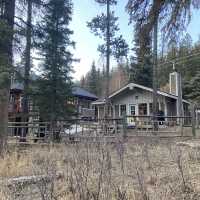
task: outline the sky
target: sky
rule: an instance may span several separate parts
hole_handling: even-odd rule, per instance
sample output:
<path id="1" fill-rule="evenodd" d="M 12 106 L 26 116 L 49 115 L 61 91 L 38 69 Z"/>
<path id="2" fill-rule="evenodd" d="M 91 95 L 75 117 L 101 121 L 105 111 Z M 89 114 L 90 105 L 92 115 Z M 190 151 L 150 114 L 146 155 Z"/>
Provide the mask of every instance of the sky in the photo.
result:
<path id="1" fill-rule="evenodd" d="M 87 22 L 89 21 L 98 14 L 105 11 L 106 7 L 100 6 L 93 0 L 74 0 L 74 7 L 73 16 L 71 24 L 71 28 L 74 32 L 72 38 L 76 43 L 76 48 L 74 51 L 74 57 L 81 60 L 80 62 L 74 63 L 74 72 L 73 76 L 75 80 L 78 80 L 89 71 L 92 63 L 94 60 L 98 66 L 101 61 L 99 54 L 97 50 L 98 44 L 102 44 L 102 40 L 92 34 L 87 26 Z M 129 20 L 129 16 L 125 10 L 126 3 L 127 5 L 127 0 L 119 0 L 117 6 L 112 7 L 112 10 L 114 10 L 117 17 L 119 17 L 119 27 L 120 29 L 119 34 L 122 34 L 124 38 L 131 47 L 131 43 L 133 39 L 133 26 L 128 24 Z M 200 12 L 195 11 L 192 17 L 191 22 L 188 27 L 187 31 L 192 37 L 193 41 L 197 41 L 199 37 L 200 33 Z M 113 61 L 111 61 L 111 66 L 113 67 L 117 64 Z"/>

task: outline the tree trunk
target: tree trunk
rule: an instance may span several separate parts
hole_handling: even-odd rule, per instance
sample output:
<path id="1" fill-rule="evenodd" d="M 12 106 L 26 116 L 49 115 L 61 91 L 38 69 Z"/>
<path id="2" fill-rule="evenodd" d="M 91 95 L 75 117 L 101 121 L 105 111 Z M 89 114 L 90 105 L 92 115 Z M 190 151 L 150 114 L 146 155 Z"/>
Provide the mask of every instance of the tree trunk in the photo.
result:
<path id="1" fill-rule="evenodd" d="M 23 112 L 26 114 L 28 114 L 28 100 L 29 82 L 30 78 L 31 60 L 31 41 L 32 33 L 31 35 L 32 19 L 32 0 L 29 0 L 28 3 L 27 21 L 26 38 L 26 42 L 25 59 L 25 65 L 24 82 L 24 95 Z"/>
<path id="2" fill-rule="evenodd" d="M 158 37 L 157 39 L 158 29 L 158 20 L 156 19 L 155 23 L 154 21 L 153 38 L 153 114 L 154 126 L 154 130 L 157 130 L 158 129 L 158 125 L 156 121 L 157 121 L 158 108 L 157 103 L 158 102 L 157 99 L 157 90 L 158 88 L 157 81 L 158 83 L 157 78 L 158 78 L 157 75 L 157 45 Z"/>
<path id="3" fill-rule="evenodd" d="M 109 78 L 110 64 L 110 2 L 111 1 L 107 0 L 107 26 L 106 43 L 107 47 L 106 56 L 106 93 L 105 97 L 106 95 L 105 102 L 105 118 L 107 118 L 109 114 L 109 80 L 110 76 Z"/>
<path id="4" fill-rule="evenodd" d="M 9 90 L 5 88 L 6 89 L 0 89 L 0 155 L 2 155 L 6 148 L 7 142 L 7 136 L 8 120 L 8 106 L 9 94 Z"/>
<path id="5" fill-rule="evenodd" d="M 2 154 L 6 145 L 7 140 L 8 114 L 8 106 L 10 90 L 10 81 L 11 75 L 10 70 L 12 66 L 12 60 L 13 56 L 12 52 L 13 42 L 14 17 L 15 13 L 15 0 L 6 0 L 2 3 L 3 8 L 1 8 L 1 22 L 5 24 L 8 30 L 6 30 L 7 34 L 4 40 L 0 42 L 0 56 L 2 60 L 4 60 L 2 65 L 0 66 L 2 75 L 1 77 L 0 96 L 0 153 Z"/>
<path id="6" fill-rule="evenodd" d="M 25 58 L 25 64 L 24 81 L 24 91 L 23 106 L 22 111 L 23 109 L 23 120 L 25 123 L 28 122 L 29 116 L 28 118 L 29 110 L 28 106 L 29 100 L 29 86 L 30 78 L 31 60 L 31 41 L 32 33 L 31 35 L 32 21 L 32 0 L 28 0 L 27 19 L 26 37 L 26 41 Z M 28 128 L 24 128 L 22 131 L 22 135 L 23 139 L 21 140 L 26 140 L 23 138 L 25 138 L 28 131 Z M 27 125 L 26 123 L 25 126 Z"/>

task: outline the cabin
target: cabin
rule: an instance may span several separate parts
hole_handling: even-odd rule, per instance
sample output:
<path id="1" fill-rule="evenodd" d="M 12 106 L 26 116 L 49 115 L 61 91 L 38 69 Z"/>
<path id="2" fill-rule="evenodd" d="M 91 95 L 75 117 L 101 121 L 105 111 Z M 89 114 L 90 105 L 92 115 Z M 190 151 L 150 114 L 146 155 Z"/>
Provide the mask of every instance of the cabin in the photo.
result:
<path id="1" fill-rule="evenodd" d="M 153 89 L 145 86 L 134 83 L 128 83 L 128 84 L 109 95 L 109 118 L 119 118 L 125 116 L 123 115 L 130 116 L 151 116 L 153 111 Z M 179 86 L 178 82 L 180 78 L 178 72 L 174 72 L 170 74 L 170 84 L 169 92 L 163 91 L 157 91 L 157 105 L 158 115 L 167 116 L 176 116 L 189 115 L 189 107 L 190 103 L 188 101 L 181 99 L 181 108 L 184 114 L 180 114 L 180 108 L 179 104 L 180 98 L 178 94 L 180 91 L 182 97 L 182 92 L 178 86 Z M 100 99 L 91 104 L 97 109 L 97 118 L 102 119 L 105 115 L 105 99 Z"/>
<path id="2" fill-rule="evenodd" d="M 15 76 L 11 78 L 11 84 L 9 102 L 8 112 L 9 116 L 9 121 L 14 122 L 21 122 L 21 119 L 23 115 L 23 109 L 22 111 L 23 104 L 22 106 L 23 102 L 24 86 L 22 81 L 19 81 Z M 29 99 L 28 107 L 29 111 L 29 121 L 34 121 L 39 120 L 38 109 L 35 104 L 33 99 Z M 31 80 L 37 80 L 38 76 L 33 73 L 31 73 Z M 19 71 L 19 73 L 23 74 L 23 71 Z"/>
<path id="3" fill-rule="evenodd" d="M 74 87 L 72 88 L 73 100 L 69 103 L 74 105 L 78 117 L 85 118 L 94 118 L 95 114 L 95 110 L 92 107 L 91 103 L 97 100 L 97 96 L 82 88 L 78 87 Z M 22 112 L 23 89 L 23 84 L 14 82 L 16 83 L 11 84 L 10 94 L 9 107 L 9 117 L 10 121 L 17 122 L 21 122 Z M 33 106 L 33 102 L 29 100 L 29 111 L 31 115 L 31 118 L 35 118 L 30 121 L 39 120 L 38 112 L 33 111 L 33 107 L 37 106 Z"/>
<path id="4" fill-rule="evenodd" d="M 77 114 L 79 118 L 92 119 L 94 119 L 95 115 L 95 109 L 92 108 L 92 102 L 96 101 L 99 98 L 94 94 L 80 87 L 77 86 L 72 88 L 73 100 Z"/>

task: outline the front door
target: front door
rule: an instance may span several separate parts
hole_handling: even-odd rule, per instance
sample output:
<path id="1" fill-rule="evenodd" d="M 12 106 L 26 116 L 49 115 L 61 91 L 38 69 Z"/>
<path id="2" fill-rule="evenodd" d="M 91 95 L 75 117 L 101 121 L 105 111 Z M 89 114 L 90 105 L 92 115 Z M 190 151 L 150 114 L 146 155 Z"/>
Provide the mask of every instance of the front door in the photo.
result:
<path id="1" fill-rule="evenodd" d="M 129 107 L 129 113 L 131 116 L 135 116 L 136 114 L 136 105 L 134 104 L 130 104 Z"/>
<path id="2" fill-rule="evenodd" d="M 128 126 L 130 126 L 135 127 L 136 123 L 134 122 L 136 122 L 136 118 L 134 117 L 136 114 L 136 105 L 134 104 L 129 104 L 129 115 L 127 119 Z"/>

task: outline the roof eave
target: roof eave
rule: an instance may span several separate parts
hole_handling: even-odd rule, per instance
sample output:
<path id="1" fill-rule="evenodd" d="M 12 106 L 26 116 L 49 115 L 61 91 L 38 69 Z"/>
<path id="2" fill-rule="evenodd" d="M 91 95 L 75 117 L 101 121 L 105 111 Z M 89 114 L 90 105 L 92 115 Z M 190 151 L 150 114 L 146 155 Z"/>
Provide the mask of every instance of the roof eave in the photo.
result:
<path id="1" fill-rule="evenodd" d="M 148 88 L 148 87 L 133 83 L 130 83 L 128 84 L 122 88 L 110 95 L 109 98 L 111 98 L 115 96 L 123 91 L 128 88 L 133 87 L 133 88 L 135 87 L 146 90 L 146 91 L 153 92 L 153 89 L 152 88 Z M 157 91 L 158 94 L 163 96 L 171 98 L 176 100 L 179 98 L 176 96 L 171 94 L 165 93 L 167 92 Z M 189 104 L 191 103 L 185 100 L 182 101 Z"/>

